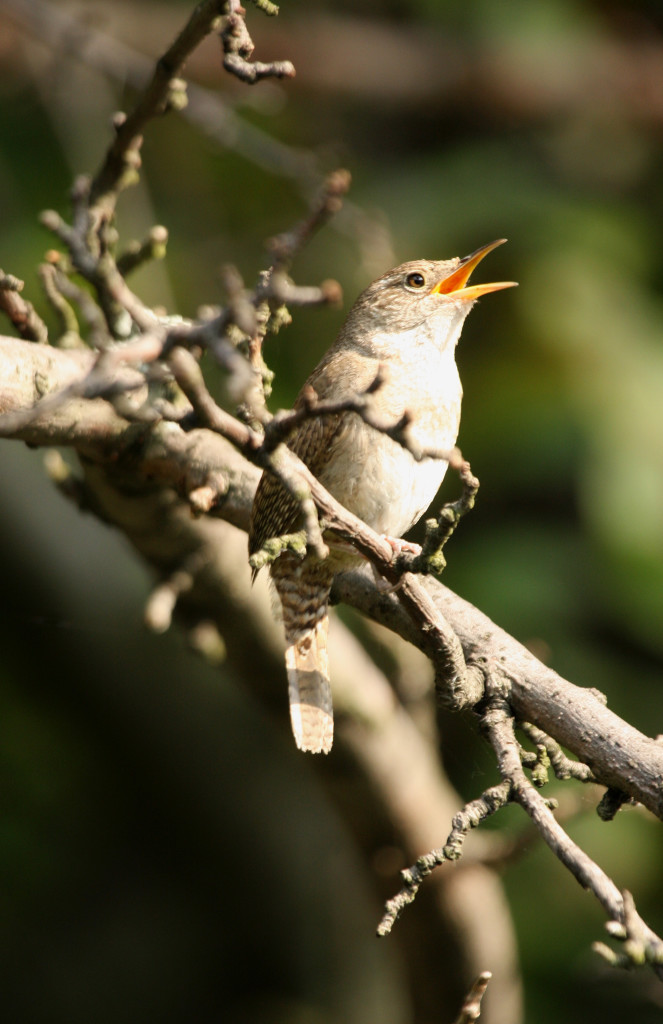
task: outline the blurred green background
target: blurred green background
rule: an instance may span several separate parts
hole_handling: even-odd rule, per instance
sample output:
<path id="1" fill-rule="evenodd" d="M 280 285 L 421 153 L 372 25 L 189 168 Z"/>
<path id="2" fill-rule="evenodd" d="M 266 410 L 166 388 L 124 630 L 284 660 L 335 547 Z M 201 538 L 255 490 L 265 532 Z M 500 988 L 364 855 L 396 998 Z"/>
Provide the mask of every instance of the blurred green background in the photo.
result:
<path id="1" fill-rule="evenodd" d="M 343 284 L 346 304 L 392 261 L 462 255 L 499 236 L 510 241 L 488 258 L 476 280 L 517 279 L 520 288 L 485 298 L 470 315 L 457 356 L 465 391 L 460 444 L 482 484 L 477 506 L 449 546 L 447 582 L 574 682 L 602 689 L 614 711 L 651 736 L 663 729 L 663 9 L 651 0 L 505 0 L 284 0 L 276 21 L 247 6 L 258 59 L 291 58 L 299 72 L 293 82 L 245 87 L 223 75 L 212 41 L 190 62 L 191 79 L 223 99 L 228 116 L 209 114 L 204 128 L 173 115 L 149 127 L 142 183 L 121 202 L 120 228 L 133 238 L 158 221 L 170 230 L 169 259 L 134 279 L 143 298 L 186 315 L 221 298 L 219 266 L 232 261 L 250 283 L 265 264 L 264 240 L 302 217 L 317 172 L 346 165 L 354 176 L 349 208 L 307 247 L 293 269 L 300 284 L 334 277 Z M 0 975 L 7 1020 L 32 1022 L 217 1020 L 234 997 L 233 1021 L 408 1021 L 395 944 L 373 942 L 379 902 L 343 823 L 324 799 L 316 779 L 232 678 L 194 664 L 178 637 L 145 637 L 139 623 L 150 580 L 119 538 L 66 505 L 44 478 L 39 454 L 5 442 L 0 450 L 0 558 L 5 586 L 0 631 L 0 900 L 2 908 Z M 46 3 L 84 18 L 78 61 L 48 27 L 25 33 L 13 16 L 14 2 L 0 0 L 0 267 L 27 280 L 26 294 L 41 306 L 34 268 L 52 242 L 36 223 L 39 210 L 53 206 L 65 213 L 73 175 L 96 168 L 107 143 L 111 112 L 130 102 L 133 78 L 93 70 L 112 56 L 143 74 L 135 53 L 154 57 L 169 41 L 192 5 L 180 2 Z M 663 1019 L 663 988 L 645 974 L 611 974 L 588 950 L 602 930 L 602 913 L 541 847 L 504 871 L 519 938 L 529 1024 Z M 605 826 L 589 810 L 570 827 L 659 932 L 663 929 L 663 846 L 660 823 L 631 808 Z M 308 310 L 268 345 L 266 358 L 277 374 L 273 407 L 287 406 L 339 327 L 344 311 Z M 468 722 L 443 720 L 445 761 L 454 784 L 467 799 L 495 780 L 495 770 Z M 104 33 L 132 49 L 95 55 L 85 32 Z M 315 893 L 310 864 L 323 865 L 327 887 Z M 296 909 L 304 898 L 316 905 L 317 927 Z"/>

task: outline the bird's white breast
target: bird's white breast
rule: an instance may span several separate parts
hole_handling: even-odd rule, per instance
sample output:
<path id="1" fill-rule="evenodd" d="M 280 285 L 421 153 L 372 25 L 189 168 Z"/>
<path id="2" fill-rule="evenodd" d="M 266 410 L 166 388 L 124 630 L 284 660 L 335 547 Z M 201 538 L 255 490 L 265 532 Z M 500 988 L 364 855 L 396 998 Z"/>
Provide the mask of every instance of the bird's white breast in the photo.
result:
<path id="1" fill-rule="evenodd" d="M 441 459 L 425 458 L 417 461 L 409 450 L 383 433 L 367 427 L 357 414 L 352 414 L 339 441 L 340 449 L 320 473 L 321 482 L 343 504 L 378 532 L 396 537 L 401 536 L 418 520 L 432 502 L 445 474 L 447 462 Z M 430 345 L 423 345 L 414 350 L 408 346 L 403 347 L 412 354 L 407 362 L 402 355 L 402 348 L 391 352 L 386 360 L 378 360 L 384 383 L 375 396 L 375 412 L 386 422 L 395 425 L 406 410 L 412 417 L 408 435 L 417 450 L 448 451 L 455 444 L 459 426 L 462 391 L 454 359 L 453 347 L 442 352 Z"/>

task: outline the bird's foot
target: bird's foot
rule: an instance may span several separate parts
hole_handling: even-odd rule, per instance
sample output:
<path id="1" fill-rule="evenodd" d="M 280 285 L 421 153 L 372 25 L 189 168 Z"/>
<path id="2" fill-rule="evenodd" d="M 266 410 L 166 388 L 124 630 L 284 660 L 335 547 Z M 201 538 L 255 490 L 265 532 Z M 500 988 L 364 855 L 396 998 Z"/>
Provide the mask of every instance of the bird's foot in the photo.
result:
<path id="1" fill-rule="evenodd" d="M 388 543 L 396 556 L 403 554 L 410 554 L 417 556 L 421 554 L 422 550 L 421 546 L 415 543 L 404 540 L 401 538 L 396 538 L 386 535 L 382 535 L 382 539 Z"/>
<path id="2" fill-rule="evenodd" d="M 403 555 L 411 555 L 415 557 L 421 555 L 422 550 L 420 545 L 401 539 L 382 534 L 382 539 L 386 541 L 392 549 L 394 553 L 394 560 Z M 397 591 L 402 584 L 402 580 L 398 580 L 395 584 L 389 584 L 374 567 L 374 572 L 377 588 L 383 593 L 393 593 Z"/>

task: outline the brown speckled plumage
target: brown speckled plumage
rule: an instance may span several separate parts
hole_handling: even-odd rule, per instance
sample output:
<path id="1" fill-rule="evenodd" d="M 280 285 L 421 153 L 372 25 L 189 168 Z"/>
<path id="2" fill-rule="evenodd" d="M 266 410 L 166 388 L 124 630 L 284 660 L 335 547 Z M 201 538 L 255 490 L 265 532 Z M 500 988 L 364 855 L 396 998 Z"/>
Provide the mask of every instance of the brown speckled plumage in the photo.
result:
<path id="1" fill-rule="evenodd" d="M 477 295 L 506 285 L 463 287 L 472 269 L 493 244 L 462 260 L 408 262 L 386 273 L 358 296 L 338 337 L 306 382 L 322 400 L 339 401 L 366 392 L 379 374 L 383 382 L 373 398 L 382 419 L 396 424 L 407 410 L 412 440 L 423 450 L 449 450 L 455 443 L 459 426 L 462 391 L 453 353 L 464 321 Z M 446 470 L 445 460 L 425 459 L 418 461 L 398 443 L 364 423 L 356 413 L 347 412 L 306 419 L 289 440 L 289 446 L 343 505 L 381 533 L 398 538 L 419 519 L 434 497 Z M 283 609 L 292 724 L 297 744 L 303 750 L 328 752 L 333 742 L 333 718 L 326 645 L 328 596 L 334 574 L 352 562 L 353 555 L 333 547 L 324 563 L 309 554 L 302 560 L 287 552 L 275 561 L 270 570 Z M 302 528 L 300 508 L 275 477 L 265 472 L 257 489 L 249 534 L 249 553 L 259 551 L 268 539 Z"/>

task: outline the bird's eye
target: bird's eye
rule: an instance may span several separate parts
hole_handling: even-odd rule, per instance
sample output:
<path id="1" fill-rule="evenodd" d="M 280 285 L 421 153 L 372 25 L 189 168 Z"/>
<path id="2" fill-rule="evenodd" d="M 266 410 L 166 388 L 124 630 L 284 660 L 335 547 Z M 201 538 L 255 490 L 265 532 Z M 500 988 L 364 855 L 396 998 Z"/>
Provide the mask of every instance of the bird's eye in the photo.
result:
<path id="1" fill-rule="evenodd" d="M 424 287 L 425 283 L 425 277 L 419 272 L 412 272 L 407 275 L 405 282 L 408 287 L 415 289 L 420 289 Z"/>

